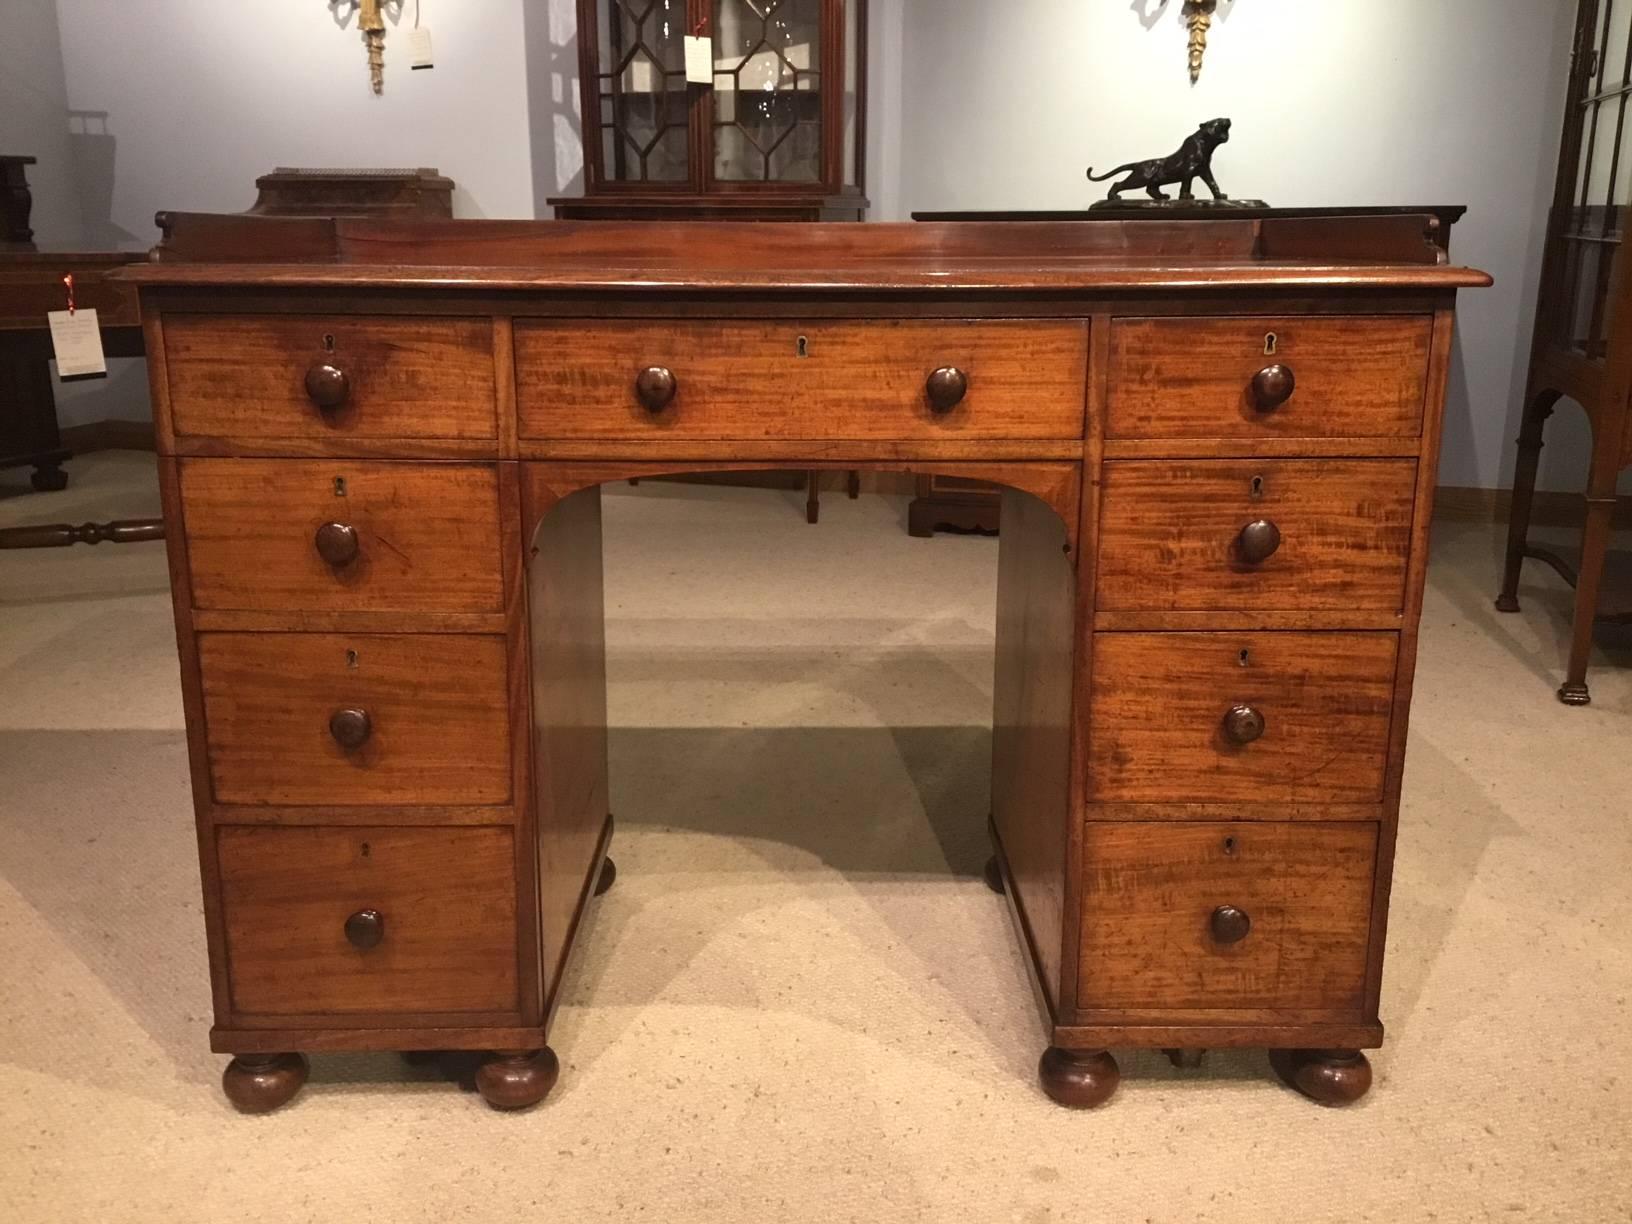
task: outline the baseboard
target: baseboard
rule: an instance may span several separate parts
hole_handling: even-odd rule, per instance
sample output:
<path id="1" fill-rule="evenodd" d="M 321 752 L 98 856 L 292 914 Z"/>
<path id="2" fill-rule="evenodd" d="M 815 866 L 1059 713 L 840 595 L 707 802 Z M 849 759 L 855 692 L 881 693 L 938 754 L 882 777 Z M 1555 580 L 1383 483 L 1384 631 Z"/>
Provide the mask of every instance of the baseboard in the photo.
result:
<path id="1" fill-rule="evenodd" d="M 1454 486 L 1440 486 L 1435 492 L 1434 513 L 1436 518 L 1449 521 L 1506 523 L 1511 505 L 1512 490 Z M 1537 526 L 1578 526 L 1582 522 L 1583 504 L 1582 494 L 1538 491 L 1533 496 L 1531 522 Z M 1622 496 L 1618 500 L 1613 522 L 1615 527 L 1632 527 L 1632 497 Z"/>
<path id="2" fill-rule="evenodd" d="M 80 425 L 63 427 L 60 431 L 63 445 L 77 454 L 102 450 L 123 449 L 153 451 L 155 447 L 154 427 L 150 421 L 139 421 L 124 419 L 107 419 Z"/>

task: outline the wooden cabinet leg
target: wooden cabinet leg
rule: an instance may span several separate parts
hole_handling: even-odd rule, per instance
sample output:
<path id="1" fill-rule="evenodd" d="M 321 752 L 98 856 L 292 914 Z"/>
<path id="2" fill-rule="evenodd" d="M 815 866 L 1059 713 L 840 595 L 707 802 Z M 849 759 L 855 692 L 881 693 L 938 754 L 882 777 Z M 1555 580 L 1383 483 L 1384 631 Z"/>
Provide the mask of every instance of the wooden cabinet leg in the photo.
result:
<path id="1" fill-rule="evenodd" d="M 62 459 L 38 461 L 34 466 L 30 479 L 33 489 L 38 492 L 61 491 L 67 488 L 69 479 L 68 473 L 62 469 Z"/>
<path id="2" fill-rule="evenodd" d="M 1206 1050 L 1202 1048 L 1167 1048 L 1164 1052 L 1174 1067 L 1183 1070 L 1195 1070 L 1200 1068 L 1204 1062 Z"/>
<path id="3" fill-rule="evenodd" d="M 559 1077 L 559 1063 L 553 1051 L 547 1046 L 535 1051 L 499 1051 L 488 1055 L 476 1071 L 475 1081 L 478 1091 L 491 1107 L 502 1110 L 517 1110 L 535 1105 L 549 1093 Z"/>
<path id="4" fill-rule="evenodd" d="M 1039 1064 L 1039 1079 L 1044 1092 L 1057 1103 L 1073 1108 L 1091 1108 L 1101 1105 L 1113 1095 L 1119 1083 L 1120 1071 L 1113 1057 L 1105 1050 L 1081 1051 L 1050 1047 L 1044 1051 Z"/>
<path id="5" fill-rule="evenodd" d="M 267 1113 L 290 1101 L 306 1082 L 309 1070 L 307 1059 L 299 1053 L 274 1053 L 270 1054 L 242 1054 L 233 1058 L 224 1071 L 222 1083 L 225 1094 L 239 1111 L 251 1114 Z"/>
<path id="6" fill-rule="evenodd" d="M 1517 591 L 1523 561 L 1526 554 L 1534 491 L 1545 423 L 1552 413 L 1558 397 L 1557 392 L 1545 391 L 1532 398 L 1526 407 L 1517 444 L 1518 448 L 1508 526 L 1508 536 L 1503 581 L 1495 605 L 1499 611 L 1514 613 L 1519 611 Z"/>
<path id="7" fill-rule="evenodd" d="M 605 856 L 594 889 L 594 895 L 598 897 L 610 890 L 614 883 L 617 875 L 615 864 L 610 856 Z"/>
<path id="8" fill-rule="evenodd" d="M 1365 1055 L 1357 1050 L 1333 1049 L 1271 1050 L 1271 1065 L 1283 1081 L 1310 1099 L 1324 1105 L 1336 1106 L 1353 1103 L 1364 1096 L 1372 1084 L 1371 1067 Z"/>
<path id="9" fill-rule="evenodd" d="M 807 470 L 807 494 L 806 511 L 807 523 L 814 525 L 819 522 L 819 491 L 818 484 L 819 472 L 815 470 Z"/>
<path id="10" fill-rule="evenodd" d="M 1599 587 L 1606 562 L 1616 498 L 1612 484 L 1606 496 L 1589 493 L 1586 499 L 1586 514 L 1575 594 L 1570 655 L 1565 681 L 1558 690 L 1559 701 L 1571 705 L 1586 705 L 1590 703 L 1590 693 L 1585 679 L 1592 647 L 1592 635 L 1597 613 Z"/>

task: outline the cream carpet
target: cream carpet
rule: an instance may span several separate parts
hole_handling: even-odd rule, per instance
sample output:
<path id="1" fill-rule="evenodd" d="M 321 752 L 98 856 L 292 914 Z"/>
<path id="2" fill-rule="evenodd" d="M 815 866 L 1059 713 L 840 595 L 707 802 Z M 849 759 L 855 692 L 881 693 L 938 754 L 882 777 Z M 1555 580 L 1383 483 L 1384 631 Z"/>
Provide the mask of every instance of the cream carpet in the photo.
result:
<path id="1" fill-rule="evenodd" d="M 393 1055 L 316 1057 L 308 1088 L 284 1112 L 253 1119 L 234 1114 L 216 1087 L 223 1059 L 208 1053 L 209 993 L 162 545 L 0 555 L 0 1221 L 822 1221 L 1606 1221 L 1632 1218 L 1632 648 L 1605 636 L 1587 710 L 1555 702 L 1569 598 L 1544 569 L 1529 569 L 1522 618 L 1494 613 L 1496 536 L 1488 526 L 1445 524 L 1438 533 L 1424 628 L 1383 1010 L 1389 1033 L 1371 1096 L 1349 1111 L 1320 1110 L 1277 1085 L 1261 1052 L 1213 1052 L 1201 1072 L 1176 1073 L 1159 1053 L 1125 1053 L 1121 1094 L 1102 1112 L 1069 1114 L 1041 1097 L 1033 1072 L 1044 1039 L 1006 912 L 982 884 L 996 542 L 905 536 L 901 499 L 824 497 L 822 524 L 806 526 L 795 494 L 645 484 L 606 497 L 616 887 L 601 903 L 553 1035 L 563 1078 L 542 1108 L 496 1115 L 434 1067 L 410 1068 Z M 0 523 L 156 514 L 150 455 L 107 453 L 76 460 L 69 492 L 23 497 L 24 473 L 0 472 Z"/>

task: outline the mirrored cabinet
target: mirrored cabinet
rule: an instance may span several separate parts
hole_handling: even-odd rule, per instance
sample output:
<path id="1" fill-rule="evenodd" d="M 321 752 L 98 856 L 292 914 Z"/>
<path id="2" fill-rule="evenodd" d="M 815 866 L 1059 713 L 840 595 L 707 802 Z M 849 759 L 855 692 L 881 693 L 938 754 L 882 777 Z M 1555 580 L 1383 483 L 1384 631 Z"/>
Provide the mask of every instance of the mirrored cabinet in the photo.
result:
<path id="1" fill-rule="evenodd" d="M 578 0 L 579 54 L 585 195 L 549 200 L 559 218 L 651 219 L 859 220 L 867 204 L 863 193 L 866 0 Z"/>

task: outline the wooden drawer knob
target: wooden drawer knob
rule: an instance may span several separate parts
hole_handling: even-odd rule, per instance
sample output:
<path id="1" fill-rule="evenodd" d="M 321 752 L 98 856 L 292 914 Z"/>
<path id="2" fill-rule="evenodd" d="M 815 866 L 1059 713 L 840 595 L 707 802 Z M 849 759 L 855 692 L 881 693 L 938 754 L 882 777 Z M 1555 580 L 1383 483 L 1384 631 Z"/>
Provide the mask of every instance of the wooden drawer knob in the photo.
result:
<path id="1" fill-rule="evenodd" d="M 365 709 L 352 707 L 334 711 L 329 720 L 329 730 L 334 741 L 345 749 L 352 750 L 359 748 L 369 739 L 372 728 L 370 715 Z"/>
<path id="2" fill-rule="evenodd" d="M 1232 905 L 1221 905 L 1214 910 L 1209 921 L 1210 931 L 1215 941 L 1222 944 L 1233 944 L 1245 938 L 1250 931 L 1252 925 L 1250 917 L 1246 912 Z"/>
<path id="3" fill-rule="evenodd" d="M 956 367 L 946 365 L 931 372 L 926 381 L 926 390 L 932 410 L 938 413 L 948 412 L 963 400 L 967 392 L 968 381 L 965 373 Z"/>
<path id="4" fill-rule="evenodd" d="M 340 407 L 349 396 L 349 377 L 343 369 L 329 362 L 319 362 L 310 366 L 306 373 L 304 383 L 306 393 L 316 407 L 326 412 Z"/>
<path id="5" fill-rule="evenodd" d="M 640 403 L 653 413 L 660 412 L 672 402 L 677 392 L 677 380 L 671 370 L 663 366 L 650 366 L 640 371 L 635 378 L 635 394 Z"/>
<path id="6" fill-rule="evenodd" d="M 344 928 L 347 940 L 355 947 L 361 950 L 371 949 L 379 945 L 383 938 L 384 930 L 383 917 L 379 911 L 371 909 L 365 909 L 352 914 L 346 920 Z"/>
<path id="7" fill-rule="evenodd" d="M 1223 720 L 1223 728 L 1226 738 L 1236 744 L 1244 745 L 1254 741 L 1261 737 L 1265 730 L 1266 724 L 1263 714 L 1252 706 L 1244 704 L 1238 704 L 1231 707 L 1226 713 Z"/>
<path id="8" fill-rule="evenodd" d="M 349 525 L 330 521 L 319 527 L 315 536 L 316 550 L 325 562 L 332 567 L 339 568 L 355 560 L 359 551 L 359 540 L 357 530 Z"/>
<path id="9" fill-rule="evenodd" d="M 1270 411 L 1284 404 L 1292 395 L 1295 389 L 1295 379 L 1292 369 L 1287 365 L 1276 363 L 1260 369 L 1254 376 L 1251 383 L 1252 398 L 1257 408 L 1262 411 Z"/>
<path id="10" fill-rule="evenodd" d="M 1260 519 L 1247 524 L 1240 531 L 1237 538 L 1237 553 L 1246 564 L 1259 564 L 1276 552 L 1281 542 L 1281 533 L 1274 522 L 1266 519 Z"/>

